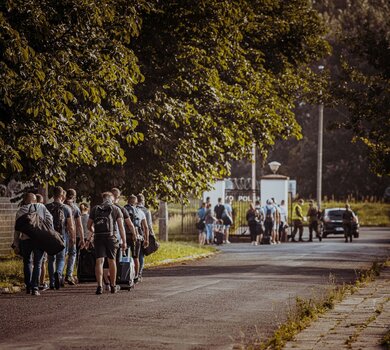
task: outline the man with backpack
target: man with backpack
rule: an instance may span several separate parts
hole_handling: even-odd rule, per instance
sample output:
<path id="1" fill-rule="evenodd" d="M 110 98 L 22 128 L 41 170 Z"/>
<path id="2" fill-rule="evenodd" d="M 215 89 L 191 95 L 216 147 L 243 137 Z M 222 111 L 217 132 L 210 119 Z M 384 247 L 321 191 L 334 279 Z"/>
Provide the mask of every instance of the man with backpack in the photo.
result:
<path id="1" fill-rule="evenodd" d="M 118 207 L 114 205 L 114 195 L 110 192 L 103 192 L 102 197 L 103 201 L 101 205 L 94 206 L 90 213 L 87 226 L 90 233 L 86 243 L 88 248 L 88 246 L 93 234 L 96 257 L 95 273 L 97 282 L 96 294 L 99 295 L 103 293 L 103 269 L 104 259 L 107 258 L 108 260 L 110 276 L 117 276 L 116 255 L 119 247 L 119 243 L 115 233 L 115 224 L 118 227 L 122 241 L 122 249 L 124 253 L 127 249 L 126 236 L 123 223 L 123 216 L 122 211 Z M 119 289 L 116 283 L 116 278 L 112 278 L 110 282 L 110 289 L 111 293 L 116 293 Z"/>
<path id="2" fill-rule="evenodd" d="M 149 243 L 149 239 L 148 226 L 144 212 L 137 207 L 137 197 L 134 195 L 130 195 L 128 198 L 128 204 L 125 205 L 125 209 L 129 212 L 130 218 L 136 230 L 137 234 L 137 238 L 135 242 L 131 243 L 135 245 L 136 251 L 138 254 L 138 258 L 134 258 L 135 267 L 136 271 L 136 275 L 135 282 L 137 282 L 142 278 L 142 274 L 144 263 L 144 255 L 142 249 L 142 247 L 146 248 Z"/>
<path id="3" fill-rule="evenodd" d="M 64 238 L 65 244 L 65 248 L 60 252 L 55 255 L 48 256 L 48 268 L 50 284 L 49 282 L 50 289 L 56 289 L 58 290 L 63 283 L 62 278 L 63 272 L 65 265 L 65 255 L 69 248 L 69 246 L 74 244 L 76 240 L 76 235 L 71 208 L 63 203 L 65 199 L 65 192 L 61 186 L 54 187 L 53 202 L 45 205 L 53 217 L 53 225 L 55 230 Z"/>

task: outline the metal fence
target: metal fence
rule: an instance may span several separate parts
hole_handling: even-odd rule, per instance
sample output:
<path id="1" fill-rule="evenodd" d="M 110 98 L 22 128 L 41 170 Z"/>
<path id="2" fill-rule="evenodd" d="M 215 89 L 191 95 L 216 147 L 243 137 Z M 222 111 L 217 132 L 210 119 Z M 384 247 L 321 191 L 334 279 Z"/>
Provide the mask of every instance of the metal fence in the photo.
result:
<path id="1" fill-rule="evenodd" d="M 168 224 L 169 240 L 183 240 L 187 241 L 196 240 L 198 232 L 195 225 L 197 220 L 197 212 L 202 202 L 198 199 L 190 199 L 187 204 L 181 203 L 174 203 L 168 204 Z"/>

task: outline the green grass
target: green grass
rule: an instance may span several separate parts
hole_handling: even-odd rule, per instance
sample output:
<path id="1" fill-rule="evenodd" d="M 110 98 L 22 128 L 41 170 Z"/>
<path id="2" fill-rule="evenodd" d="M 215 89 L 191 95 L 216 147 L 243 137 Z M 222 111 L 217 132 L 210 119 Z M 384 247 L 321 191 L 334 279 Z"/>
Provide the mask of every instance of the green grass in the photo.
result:
<path id="1" fill-rule="evenodd" d="M 8 257 L 2 257 L 0 260 L 0 287 L 21 286 L 24 284 L 23 279 L 23 265 L 21 257 L 11 256 Z"/>
<path id="2" fill-rule="evenodd" d="M 353 211 L 357 214 L 359 218 L 359 222 L 361 226 L 383 226 L 390 227 L 390 203 L 384 203 L 378 202 L 374 203 L 368 202 L 352 202 L 350 204 Z M 339 207 L 344 208 L 345 206 L 345 202 L 323 202 L 323 208 Z M 306 210 L 307 213 L 307 207 Z"/>
<path id="3" fill-rule="evenodd" d="M 159 250 L 155 253 L 149 256 L 145 257 L 145 266 L 147 267 L 160 265 L 172 259 L 181 259 L 187 257 L 191 257 L 195 258 L 203 255 L 212 253 L 216 251 L 216 249 L 210 246 L 200 246 L 194 243 L 174 242 L 160 242 L 160 246 Z"/>
<path id="4" fill-rule="evenodd" d="M 161 242 L 159 250 L 155 253 L 149 256 L 145 257 L 145 268 L 163 265 L 169 263 L 174 263 L 174 259 L 184 259 L 189 256 L 189 259 L 194 259 L 202 256 L 205 254 L 210 254 L 216 252 L 215 248 L 208 246 L 199 247 L 199 245 L 193 243 L 175 242 Z M 15 256 L 9 256 L 0 258 L 0 288 L 15 286 L 24 286 L 23 275 L 23 267 L 22 258 Z"/>

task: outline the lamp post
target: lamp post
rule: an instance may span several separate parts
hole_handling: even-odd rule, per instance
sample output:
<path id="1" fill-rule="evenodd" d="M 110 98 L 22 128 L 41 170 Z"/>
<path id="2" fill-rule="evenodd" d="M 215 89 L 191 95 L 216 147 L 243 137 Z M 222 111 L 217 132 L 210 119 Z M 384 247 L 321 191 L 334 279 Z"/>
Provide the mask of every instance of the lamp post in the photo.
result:
<path id="1" fill-rule="evenodd" d="M 252 182 L 251 186 L 252 188 L 252 197 L 253 205 L 256 201 L 256 147 L 255 143 L 253 143 L 252 148 Z"/>
<path id="2" fill-rule="evenodd" d="M 318 112 L 319 116 L 318 121 L 318 135 L 317 158 L 317 199 L 318 209 L 321 209 L 322 191 L 322 168 L 323 146 L 323 114 L 324 106 L 322 98 L 322 90 L 320 90 L 320 103 L 318 107 Z M 325 67 L 321 65 L 318 67 L 321 73 Z"/>
<path id="3" fill-rule="evenodd" d="M 277 174 L 276 173 L 281 165 L 281 163 L 274 161 L 269 163 L 268 164 L 270 168 L 273 173 L 273 174 Z"/>

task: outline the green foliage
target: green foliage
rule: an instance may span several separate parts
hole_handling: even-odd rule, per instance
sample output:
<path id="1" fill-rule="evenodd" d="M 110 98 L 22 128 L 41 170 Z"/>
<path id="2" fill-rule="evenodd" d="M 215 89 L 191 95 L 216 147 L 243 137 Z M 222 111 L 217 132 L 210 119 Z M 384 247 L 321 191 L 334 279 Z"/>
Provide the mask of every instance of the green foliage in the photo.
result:
<path id="1" fill-rule="evenodd" d="M 350 117 L 344 122 L 338 125 L 352 130 L 356 139 L 363 141 L 369 147 L 372 168 L 377 173 L 383 175 L 390 175 L 390 114 L 389 110 L 390 100 L 390 70 L 389 66 L 390 54 L 390 3 L 385 0 L 355 0 L 347 3 L 347 7 L 343 9 L 337 19 L 339 32 L 335 36 L 336 46 L 334 58 L 338 65 L 339 70 L 335 72 L 330 88 L 334 95 L 337 104 L 347 108 Z"/>
<path id="2" fill-rule="evenodd" d="M 129 104 L 135 100 L 134 85 L 143 79 L 134 52 L 126 46 L 139 33 L 141 20 L 138 13 L 144 2 L 136 1 L 89 0 L 81 1 L 13 1 L 0 1 L 0 104 L 1 124 L 0 165 L 2 174 L 18 173 L 22 179 L 54 183 L 65 179 L 67 168 L 85 164 L 95 166 L 102 163 L 124 163 L 126 159 L 118 141 L 125 137 L 130 145 L 143 136 L 135 130 L 137 123 L 129 108 Z"/>
<path id="3" fill-rule="evenodd" d="M 322 39 L 324 27 L 317 14 L 306 1 L 229 1 L 203 0 L 195 3 L 189 0 L 156 2 L 93 0 L 56 2 L 52 1 L 10 1 L 1 3 L 0 32 L 1 60 L 0 111 L 5 121 L 1 126 L 3 147 L 1 153 L 2 173 L 11 174 L 17 170 L 24 178 L 55 183 L 60 180 L 81 189 L 81 194 L 97 193 L 114 185 L 120 186 L 129 193 L 146 189 L 149 196 L 171 201 L 190 194 L 198 195 L 215 178 L 227 176 L 230 170 L 229 161 L 249 156 L 254 140 L 264 155 L 277 139 L 301 138 L 300 129 L 294 115 L 295 101 L 309 95 L 315 75 L 308 66 L 328 51 L 328 44 Z"/>

